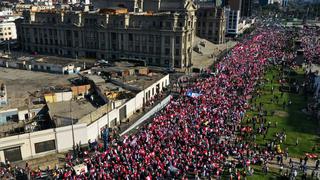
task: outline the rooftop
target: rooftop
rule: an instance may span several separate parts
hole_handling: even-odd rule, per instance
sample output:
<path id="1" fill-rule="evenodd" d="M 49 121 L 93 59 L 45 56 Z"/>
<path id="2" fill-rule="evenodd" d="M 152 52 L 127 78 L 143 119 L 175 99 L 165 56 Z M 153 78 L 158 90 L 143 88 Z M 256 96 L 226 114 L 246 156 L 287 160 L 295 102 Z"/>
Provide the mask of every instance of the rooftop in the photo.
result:
<path id="1" fill-rule="evenodd" d="M 79 67 L 82 67 L 83 66 L 85 61 L 81 60 L 78 60 L 80 61 L 74 59 L 61 57 L 49 56 L 34 55 L 20 56 L 17 57 L 15 56 L 2 55 L 0 52 L 0 57 L 1 59 L 5 59 L 8 61 L 19 61 L 30 62 L 39 63 L 52 64 L 64 66 L 71 65 L 75 65 Z M 92 62 L 91 64 L 93 64 Z"/>
<path id="2" fill-rule="evenodd" d="M 150 86 L 162 78 L 163 78 L 163 76 L 162 74 L 154 73 L 149 73 L 149 75 L 136 75 L 119 78 L 114 78 L 114 80 L 115 80 L 131 87 L 132 87 L 138 91 L 140 91 Z M 124 87 L 125 89 L 127 88 L 125 87 Z"/>
<path id="3" fill-rule="evenodd" d="M 0 80 L 6 84 L 8 99 L 8 104 L 4 106 L 0 107 L 0 111 L 3 110 L 14 109 L 12 108 L 24 109 L 28 107 L 29 98 L 33 99 L 37 99 L 37 93 L 38 93 L 51 87 L 57 86 L 62 87 L 71 86 L 69 79 L 78 76 L 76 75 L 62 75 L 30 71 L 15 69 L 4 68 L 0 67 Z M 33 106 L 38 107 L 34 103 Z"/>
<path id="4" fill-rule="evenodd" d="M 48 103 L 49 114 L 52 120 L 57 120 L 61 119 L 66 120 L 70 120 L 66 122 L 65 121 L 61 122 L 58 123 L 58 126 L 62 126 L 71 124 L 70 118 L 78 120 L 96 110 L 97 108 L 93 106 L 90 102 L 85 99 L 74 101 L 69 101 L 53 103 Z"/>
<path id="5" fill-rule="evenodd" d="M 99 85 L 104 84 L 105 86 L 107 78 L 99 75 L 100 74 L 106 75 L 109 74 L 111 78 L 111 82 L 112 86 L 106 87 L 110 89 L 114 88 L 118 88 L 118 90 L 124 89 L 136 93 L 151 85 L 162 78 L 164 74 L 158 73 L 150 73 L 149 68 L 142 66 L 136 66 L 132 63 L 128 62 L 124 60 L 120 60 L 114 63 L 114 66 L 101 66 L 95 67 L 91 69 L 91 75 L 84 75 L 91 79 Z"/>

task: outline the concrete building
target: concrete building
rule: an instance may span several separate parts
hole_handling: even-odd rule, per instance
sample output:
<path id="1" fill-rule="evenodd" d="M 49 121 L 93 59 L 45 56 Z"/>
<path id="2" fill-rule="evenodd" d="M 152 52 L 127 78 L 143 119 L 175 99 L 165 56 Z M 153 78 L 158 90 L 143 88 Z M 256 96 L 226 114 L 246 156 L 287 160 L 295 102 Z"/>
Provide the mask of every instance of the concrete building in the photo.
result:
<path id="1" fill-rule="evenodd" d="M 241 10 L 241 17 L 248 17 L 252 16 L 252 10 L 253 4 L 253 0 L 242 0 L 241 8 L 240 12 Z"/>
<path id="2" fill-rule="evenodd" d="M 55 9 L 55 6 L 53 5 L 41 5 L 25 4 L 19 3 L 14 6 L 14 11 L 18 13 L 21 13 L 25 11 L 34 11 L 32 12 L 38 11 L 42 11 Z"/>
<path id="3" fill-rule="evenodd" d="M 36 57 L 32 56 L 26 57 L 27 56 L 18 57 L 18 58 L 5 55 L 1 56 L 0 54 L 0 67 L 12 68 L 26 70 L 35 71 L 39 71 L 51 73 L 64 74 L 74 74 L 79 73 L 82 68 L 84 68 L 83 64 L 72 59 L 64 58 L 50 57 L 42 56 Z"/>
<path id="4" fill-rule="evenodd" d="M 231 8 L 229 9 L 236 10 L 241 10 L 242 1 L 244 0 L 227 0 L 227 2 L 226 6 L 228 6 Z"/>
<path id="5" fill-rule="evenodd" d="M 120 103 L 112 102 L 99 107 L 95 107 L 87 101 L 83 99 L 70 101 L 63 101 L 62 98 L 60 102 L 52 103 L 48 102 L 49 113 L 52 119 L 58 118 L 69 124 L 66 126 L 28 133 L 12 136 L 0 138 L 0 162 L 4 162 L 7 158 L 11 162 L 33 158 L 46 155 L 51 153 L 64 152 L 72 149 L 73 143 L 77 143 L 86 144 L 90 140 L 97 139 L 101 134 L 101 129 L 107 127 L 113 127 L 128 120 L 137 110 L 141 110 L 147 102 L 167 88 L 169 84 L 169 75 L 160 76 L 153 74 L 148 74 L 148 76 L 140 77 L 143 78 L 129 83 L 129 86 L 137 86 L 142 89 L 133 96 Z M 149 117 L 169 103 L 171 96 L 168 96 L 148 112 L 144 117 L 147 115 Z M 87 91 L 86 87 L 79 87 L 75 93 L 81 92 L 84 93 Z M 76 121 L 74 125 L 69 125 L 71 119 Z M 88 74 L 89 77 L 96 76 L 92 74 Z M 67 98 L 70 98 L 70 93 L 67 93 Z M 100 86 L 105 86 L 108 84 L 105 83 Z"/>
<path id="6" fill-rule="evenodd" d="M 98 8 L 101 8 L 120 7 L 128 9 L 128 11 L 133 12 L 157 12 L 172 11 L 176 12 L 181 10 L 184 11 L 186 6 L 191 3 L 192 3 L 193 0 L 106 0 L 95 0 L 94 2 L 93 0 L 93 5 Z"/>
<path id="7" fill-rule="evenodd" d="M 17 39 L 16 26 L 14 22 L 18 17 L 8 16 L 2 19 L 0 17 L 0 41 L 4 41 Z"/>
<path id="8" fill-rule="evenodd" d="M 196 4 L 201 7 L 220 7 L 224 4 L 222 4 L 222 0 L 194 0 L 195 4 Z"/>
<path id="9" fill-rule="evenodd" d="M 232 35 L 237 35 L 239 34 L 239 30 L 240 14 L 240 10 L 234 10 L 230 8 L 226 8 L 225 10 L 226 18 L 227 16 L 226 25 L 226 30 L 227 34 Z"/>
<path id="10" fill-rule="evenodd" d="M 71 86 L 71 83 L 67 80 L 77 75 L 69 75 L 65 76 L 56 74 L 52 74 L 40 72 L 35 72 L 17 69 L 12 69 L 0 67 L 0 74 L 1 80 L 5 86 L 5 91 L 5 95 L 3 100 L 7 99 L 5 104 L 0 105 L 0 124 L 6 124 L 13 125 L 16 127 L 21 127 L 23 130 L 23 121 L 27 121 L 31 120 L 38 115 L 38 114 L 44 107 L 46 102 L 43 97 L 43 92 L 45 92 L 49 89 L 56 86 L 60 86 L 62 87 L 67 86 Z M 12 130 L 9 128 L 0 128 L 0 137 L 3 136 L 4 131 Z M 1 88 L 1 82 L 0 85 Z"/>
<path id="11" fill-rule="evenodd" d="M 197 7 L 190 1 L 180 6 L 171 1 L 173 7 L 167 6 L 161 6 L 160 9 L 176 12 L 147 13 L 149 12 L 135 13 L 105 13 L 104 11 L 94 12 L 59 12 L 55 11 L 39 12 L 33 12 L 29 11 L 24 13 L 24 20 L 17 22 L 18 30 L 18 40 L 23 50 L 31 52 L 37 52 L 41 54 L 51 54 L 70 57 L 83 57 L 112 60 L 123 58 L 132 59 L 136 59 L 144 61 L 149 65 L 168 67 L 177 67 L 182 68 L 191 66 L 192 46 L 195 32 L 196 20 L 195 12 Z"/>
<path id="12" fill-rule="evenodd" d="M 12 16 L 13 15 L 13 11 L 11 9 L 7 8 L 1 8 L 0 11 L 0 17 L 3 16 Z"/>
<path id="13" fill-rule="evenodd" d="M 200 6 L 197 11 L 197 29 L 196 34 L 201 38 L 203 38 L 217 44 L 220 44 L 225 42 L 226 27 L 226 18 L 225 13 L 223 8 L 217 7 L 202 7 Z"/>
<path id="14" fill-rule="evenodd" d="M 157 11 L 158 7 L 156 5 L 160 3 L 160 0 L 152 0 L 149 4 L 148 1 L 144 2 L 143 0 L 109 0 L 105 1 L 101 0 L 96 0 L 98 1 L 93 1 L 94 6 L 98 8 L 102 8 L 119 7 L 128 9 L 128 11 L 133 12 L 140 12 L 144 11 L 144 7 L 145 3 L 148 3 L 148 7 L 149 10 Z"/>

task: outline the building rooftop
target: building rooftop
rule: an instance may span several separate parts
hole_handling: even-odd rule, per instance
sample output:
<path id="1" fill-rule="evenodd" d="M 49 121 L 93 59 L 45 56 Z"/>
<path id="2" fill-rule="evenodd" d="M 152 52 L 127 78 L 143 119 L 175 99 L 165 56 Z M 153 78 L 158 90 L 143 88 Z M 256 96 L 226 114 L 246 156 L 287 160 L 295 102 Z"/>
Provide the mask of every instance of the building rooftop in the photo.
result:
<path id="1" fill-rule="evenodd" d="M 39 63 L 52 64 L 64 66 L 71 65 L 69 64 L 75 65 L 79 67 L 82 67 L 84 63 L 82 62 L 84 61 L 77 61 L 73 59 L 61 57 L 49 56 L 43 56 L 39 55 L 31 56 L 33 55 L 14 57 L 15 56 L 1 55 L 0 53 L 0 58 L 5 59 L 8 61 L 14 61 L 35 62 Z"/>
<path id="2" fill-rule="evenodd" d="M 128 62 L 124 60 L 120 61 L 114 63 L 114 66 L 98 66 L 91 69 L 91 74 L 85 76 L 91 79 L 101 85 L 101 83 L 106 84 L 107 77 L 101 77 L 110 75 L 110 80 L 112 87 L 109 86 L 108 88 L 118 88 L 118 90 L 124 89 L 136 93 L 151 85 L 162 78 L 164 74 L 156 73 L 150 73 L 149 68 L 142 66 L 136 66 L 132 63 Z"/>
<path id="3" fill-rule="evenodd" d="M 71 85 L 69 79 L 78 76 L 76 75 L 62 75 L 46 73 L 15 69 L 4 68 L 0 67 L 0 80 L 6 84 L 8 99 L 8 104 L 4 106 L 0 107 L 0 111 L 5 110 L 16 108 L 21 109 L 27 108 L 30 100 L 31 101 L 30 105 L 37 107 L 37 103 L 32 103 L 39 99 L 38 93 L 43 91 L 51 87 L 67 87 Z"/>
<path id="4" fill-rule="evenodd" d="M 57 124 L 57 126 L 61 126 L 70 125 L 71 123 L 71 118 L 75 120 L 78 120 L 87 115 L 95 111 L 97 108 L 93 106 L 90 102 L 85 99 L 81 99 L 81 100 L 72 101 L 68 101 L 52 103 L 48 103 L 47 105 L 49 110 L 49 114 L 52 120 L 54 120 Z M 57 123 L 58 120 L 61 119 L 63 120 Z"/>
<path id="5" fill-rule="evenodd" d="M 141 91 L 147 87 L 151 86 L 153 84 L 162 78 L 163 76 L 162 74 L 154 73 L 150 73 L 147 75 L 136 75 L 119 78 L 114 78 L 114 80 L 119 82 L 123 83 L 123 84 L 131 87 L 131 89 L 136 89 L 137 91 Z M 126 89 L 126 86 L 122 87 Z"/>

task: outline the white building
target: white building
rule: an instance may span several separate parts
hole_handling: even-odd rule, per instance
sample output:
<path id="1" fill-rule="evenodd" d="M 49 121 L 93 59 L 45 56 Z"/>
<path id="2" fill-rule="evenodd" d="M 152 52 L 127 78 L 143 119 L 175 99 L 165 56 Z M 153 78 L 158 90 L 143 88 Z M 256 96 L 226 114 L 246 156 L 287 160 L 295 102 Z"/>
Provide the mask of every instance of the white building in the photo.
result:
<path id="1" fill-rule="evenodd" d="M 5 41 L 15 39 L 17 39 L 16 26 L 14 21 L 19 17 L 8 16 L 1 20 L 0 18 L 0 41 Z"/>
<path id="2" fill-rule="evenodd" d="M 92 141 L 101 135 L 101 129 L 107 126 L 112 127 L 121 123 L 122 119 L 128 118 L 144 106 L 144 103 L 148 101 L 148 97 L 150 98 L 156 95 L 158 90 L 160 92 L 169 85 L 169 75 L 168 74 L 153 84 L 139 92 L 136 96 L 129 100 L 121 106 L 113 108 L 112 110 L 107 113 L 99 112 L 106 107 L 102 106 L 97 111 L 82 118 L 86 119 L 90 119 L 90 117 L 99 117 L 96 121 L 92 122 L 77 124 L 71 126 L 67 126 L 23 134 L 19 135 L 0 138 L 0 162 L 4 162 L 7 158 L 10 162 L 22 160 L 25 160 L 58 152 L 65 152 L 73 148 L 73 142 L 77 143 L 86 144 L 90 140 Z M 167 96 L 162 102 L 158 104 L 142 117 L 143 118 L 149 117 L 154 113 L 164 107 L 169 103 L 171 96 Z M 78 120 L 82 123 L 86 121 Z M 101 117 L 100 114 L 104 114 Z"/>
<path id="3" fill-rule="evenodd" d="M 3 16 L 12 16 L 13 15 L 13 11 L 10 9 L 2 9 L 0 12 L 0 17 Z"/>
<path id="4" fill-rule="evenodd" d="M 225 13 L 227 18 L 226 23 L 226 34 L 233 35 L 237 35 L 239 34 L 239 30 L 240 14 L 240 10 L 233 10 L 229 8 L 226 8 Z"/>

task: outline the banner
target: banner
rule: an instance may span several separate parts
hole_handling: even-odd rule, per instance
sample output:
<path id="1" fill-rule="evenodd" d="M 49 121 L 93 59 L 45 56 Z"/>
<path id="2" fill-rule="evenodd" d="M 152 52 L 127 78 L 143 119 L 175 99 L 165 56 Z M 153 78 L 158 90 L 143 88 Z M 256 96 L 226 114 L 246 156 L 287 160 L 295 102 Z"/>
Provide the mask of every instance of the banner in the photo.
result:
<path id="1" fill-rule="evenodd" d="M 194 98 L 201 96 L 203 94 L 198 93 L 194 93 L 190 91 L 188 93 L 187 91 L 187 96 Z"/>
<path id="2" fill-rule="evenodd" d="M 103 139 L 104 146 L 104 150 L 106 150 L 108 147 L 109 131 L 109 128 L 105 128 L 103 131 L 102 135 Z"/>
<path id="3" fill-rule="evenodd" d="M 87 166 L 84 164 L 80 164 L 73 167 L 73 168 L 78 176 L 79 175 L 83 172 L 86 173 L 88 172 Z"/>

